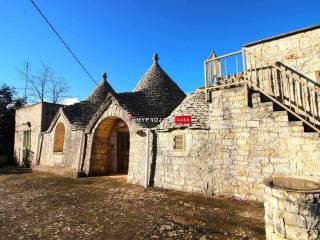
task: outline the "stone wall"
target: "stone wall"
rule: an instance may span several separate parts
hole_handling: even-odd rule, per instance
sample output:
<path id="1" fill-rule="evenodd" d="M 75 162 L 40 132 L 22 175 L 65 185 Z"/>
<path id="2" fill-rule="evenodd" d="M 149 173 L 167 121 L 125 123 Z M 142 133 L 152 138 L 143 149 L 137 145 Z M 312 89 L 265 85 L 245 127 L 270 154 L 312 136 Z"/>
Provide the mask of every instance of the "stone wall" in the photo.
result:
<path id="1" fill-rule="evenodd" d="M 79 130 L 72 130 L 71 126 L 68 121 L 62 113 L 58 119 L 56 123 L 53 128 L 49 131 L 43 133 L 42 139 L 41 154 L 39 161 L 39 165 L 42 167 L 46 167 L 63 168 L 67 171 L 72 172 L 74 176 L 78 171 L 80 156 L 81 146 L 83 131 Z M 55 152 L 53 151 L 55 135 L 56 127 L 60 123 L 64 124 L 65 130 L 64 143 L 63 152 Z"/>
<path id="2" fill-rule="evenodd" d="M 237 87 L 228 89 L 213 91 L 211 95 L 211 103 L 209 107 L 209 120 L 210 130 L 177 130 L 169 132 L 159 132 L 157 142 L 157 155 L 154 182 L 155 186 L 173 189 L 230 196 L 242 199 L 263 200 L 263 178 L 280 175 L 298 177 L 316 181 L 320 181 L 320 161 L 320 147 L 319 134 L 304 132 L 302 122 L 289 122 L 287 111 L 274 111 L 272 102 L 262 102 L 258 93 L 252 95 L 253 107 L 249 107 L 245 87 Z M 186 135 L 186 150 L 182 152 L 173 152 L 173 136 L 180 132 Z"/>
<path id="3" fill-rule="evenodd" d="M 92 151 L 95 145 L 93 140 L 99 126 L 108 119 L 113 119 L 112 123 L 109 127 L 110 135 L 110 141 L 114 144 L 116 144 L 116 132 L 113 128 L 114 124 L 120 119 L 126 123 L 129 129 L 130 135 L 129 169 L 128 174 L 128 181 L 132 183 L 143 184 L 144 182 L 145 170 L 145 152 L 146 140 L 145 133 L 138 131 L 144 129 L 132 120 L 131 120 L 130 116 L 118 103 L 114 102 L 99 117 L 96 122 L 93 122 L 88 125 L 87 129 L 81 129 L 73 127 L 62 112 L 54 124 L 46 132 L 42 133 L 42 137 L 41 154 L 39 164 L 36 169 L 44 171 L 54 172 L 59 174 L 76 176 L 79 172 L 83 172 L 87 175 L 92 175 L 91 168 L 93 163 L 92 159 L 94 155 Z M 64 150 L 63 152 L 53 152 L 55 132 L 58 123 L 63 123 L 65 127 Z M 104 153 L 106 161 L 100 164 L 110 164 L 110 167 L 116 168 L 116 164 L 112 163 L 116 154 L 116 148 L 113 148 L 111 151 Z M 150 152 L 151 154 L 152 144 L 150 140 Z M 107 132 L 101 131 L 101 135 Z"/>
<path id="4" fill-rule="evenodd" d="M 320 51 L 320 28 L 316 28 L 308 31 L 302 32 L 281 38 L 269 41 L 262 42 L 252 46 L 248 46 L 249 50 L 253 51 L 257 55 L 271 62 L 280 62 L 299 72 L 314 81 L 316 81 L 316 71 L 320 71 L 320 63 L 319 59 Z"/>
<path id="5" fill-rule="evenodd" d="M 39 135 L 41 132 L 41 126 L 42 104 L 36 104 L 25 107 L 16 110 L 16 114 L 15 118 L 16 123 L 15 132 L 15 141 L 14 152 L 16 160 L 19 165 L 23 165 L 23 137 L 24 131 L 31 131 L 31 152 L 30 150 L 31 163 L 35 162 L 36 155 L 38 144 Z M 31 128 L 26 124 L 27 122 L 31 122 Z"/>
<path id="6" fill-rule="evenodd" d="M 104 120 L 113 118 L 123 120 L 127 125 L 129 129 L 130 137 L 129 165 L 128 178 L 128 182 L 134 183 L 143 184 L 144 174 L 145 150 L 145 138 L 144 134 L 138 134 L 139 130 L 143 129 L 138 125 L 131 119 L 129 114 L 117 103 L 113 102 L 104 113 L 100 116 L 98 120 L 92 127 L 92 129 L 87 129 L 87 142 L 84 155 L 85 155 L 83 170 L 87 175 L 90 175 L 90 168 L 92 155 L 92 151 L 94 142 L 94 135 L 99 126 Z"/>
<path id="7" fill-rule="evenodd" d="M 22 160 L 23 150 L 23 132 L 30 130 L 31 132 L 31 138 L 30 161 L 30 165 L 36 165 L 36 158 L 38 154 L 38 147 L 39 139 L 41 132 L 46 130 L 51 122 L 54 116 L 57 112 L 61 105 L 57 104 L 46 103 L 44 102 L 23 107 L 16 110 L 15 122 L 15 135 L 14 152 L 16 161 L 20 165 L 24 164 Z M 29 126 L 26 124 L 28 121 L 31 125 Z"/>
<path id="8" fill-rule="evenodd" d="M 274 187 L 267 184 L 264 189 L 264 203 L 265 213 L 266 235 L 266 240 L 271 240 L 275 239 L 280 240 L 302 240 L 300 239 L 309 240 L 315 240 L 320 238 L 320 199 L 319 188 L 316 190 L 298 190 L 279 188 Z M 284 179 L 284 181 L 290 181 L 290 179 Z M 307 186 L 308 183 L 302 183 Z"/>
<path id="9" fill-rule="evenodd" d="M 154 179 L 154 185 L 158 187 L 194 192 L 200 192 L 209 194 L 213 193 L 213 184 L 214 162 L 211 156 L 213 154 L 215 146 L 213 144 L 214 140 L 214 136 L 205 130 L 178 130 L 167 133 L 165 132 L 158 132 L 158 141 L 156 163 L 155 170 L 156 168 Z M 173 145 L 174 135 L 185 134 L 186 147 L 185 145 L 185 151 L 174 150 Z"/>

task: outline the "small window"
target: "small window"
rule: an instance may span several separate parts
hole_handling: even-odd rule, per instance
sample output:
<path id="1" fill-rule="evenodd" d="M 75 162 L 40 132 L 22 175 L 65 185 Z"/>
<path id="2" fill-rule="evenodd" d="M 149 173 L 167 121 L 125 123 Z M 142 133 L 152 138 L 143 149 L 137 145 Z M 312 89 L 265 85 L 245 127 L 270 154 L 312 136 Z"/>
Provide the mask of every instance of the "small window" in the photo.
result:
<path id="1" fill-rule="evenodd" d="M 320 83 L 320 70 L 316 71 L 316 81 L 319 85 Z"/>
<path id="2" fill-rule="evenodd" d="M 182 135 L 178 135 L 174 136 L 174 150 L 180 151 L 184 151 L 185 149 L 185 136 L 181 134 Z"/>

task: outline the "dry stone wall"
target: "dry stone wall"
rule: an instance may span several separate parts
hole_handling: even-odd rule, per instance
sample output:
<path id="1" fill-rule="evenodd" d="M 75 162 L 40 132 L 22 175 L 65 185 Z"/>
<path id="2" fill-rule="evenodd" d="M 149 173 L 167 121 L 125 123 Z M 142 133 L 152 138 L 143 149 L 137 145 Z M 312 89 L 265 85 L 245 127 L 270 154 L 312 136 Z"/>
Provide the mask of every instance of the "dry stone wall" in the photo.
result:
<path id="1" fill-rule="evenodd" d="M 123 120 L 127 125 L 129 129 L 130 139 L 129 161 L 128 180 L 129 182 L 134 183 L 143 184 L 144 175 L 145 150 L 144 152 L 146 142 L 145 137 L 138 134 L 139 130 L 143 129 L 138 125 L 130 118 L 130 114 L 121 107 L 118 103 L 114 102 L 108 108 L 99 118 L 99 120 L 95 123 L 90 132 L 87 133 L 87 142 L 85 151 L 85 155 L 83 171 L 90 176 L 90 168 L 92 153 L 92 148 L 94 141 L 94 135 L 100 123 L 106 119 L 111 118 L 119 118 Z"/>
<path id="2" fill-rule="evenodd" d="M 139 130 L 142 130 L 141 126 L 137 125 L 134 121 L 130 119 L 130 115 L 118 104 L 114 102 L 107 108 L 93 125 L 91 130 L 89 129 L 84 129 L 74 128 L 63 114 L 61 114 L 53 128 L 43 133 L 41 153 L 38 169 L 41 170 L 68 175 L 76 176 L 78 172 L 83 172 L 88 175 L 90 175 L 90 167 L 92 163 L 92 151 L 94 135 L 99 124 L 106 119 L 110 118 L 115 119 L 119 118 L 125 121 L 129 128 L 130 136 L 129 170 L 128 175 L 128 181 L 134 183 L 143 184 L 145 173 L 145 151 L 146 139 L 144 134 L 139 134 Z M 64 152 L 60 153 L 53 152 L 55 129 L 58 123 L 63 123 L 65 127 Z M 151 155 L 152 143 L 150 140 L 150 153 Z"/>
<path id="3" fill-rule="evenodd" d="M 316 191 L 301 191 L 273 187 L 267 184 L 264 189 L 264 203 L 265 213 L 266 235 L 266 240 L 270 240 L 274 239 L 281 240 L 300 240 L 302 239 L 307 240 L 313 240 L 320 239 L 320 198 L 319 189 Z"/>
<path id="4" fill-rule="evenodd" d="M 259 94 L 253 94 L 252 100 L 253 106 L 249 108 L 245 87 L 238 87 L 211 92 L 211 103 L 209 107 L 209 120 L 210 130 L 177 130 L 170 132 L 158 132 L 156 169 L 154 180 L 155 186 L 173 189 L 230 196 L 242 199 L 258 200 L 263 201 L 263 178 L 280 175 L 284 176 L 292 176 L 316 181 L 320 181 L 320 161 L 320 147 L 319 134 L 311 133 L 305 133 L 301 122 L 289 122 L 287 112 L 283 111 L 274 111 L 272 102 L 261 102 Z M 186 135 L 186 150 L 182 152 L 173 151 L 173 138 L 178 132 Z"/>
<path id="5" fill-rule="evenodd" d="M 78 170 L 81 146 L 82 137 L 83 131 L 79 130 L 72 130 L 71 126 L 62 114 L 57 121 L 54 128 L 50 131 L 43 133 L 42 145 L 41 150 L 41 154 L 39 163 L 41 167 L 48 167 L 60 169 L 62 168 L 67 172 L 73 173 L 75 176 Z M 58 123 L 63 123 L 65 128 L 64 145 L 63 152 L 54 152 L 53 150 L 55 133 L 56 127 Z"/>

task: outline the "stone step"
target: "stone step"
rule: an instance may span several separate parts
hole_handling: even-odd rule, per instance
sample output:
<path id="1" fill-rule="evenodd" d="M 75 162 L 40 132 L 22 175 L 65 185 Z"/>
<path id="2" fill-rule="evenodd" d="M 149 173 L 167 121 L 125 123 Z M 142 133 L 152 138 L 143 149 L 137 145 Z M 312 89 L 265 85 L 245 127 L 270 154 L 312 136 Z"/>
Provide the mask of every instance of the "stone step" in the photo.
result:
<path id="1" fill-rule="evenodd" d="M 253 104 L 253 108 L 262 108 L 267 110 L 271 112 L 273 112 L 273 107 L 272 102 L 261 102 Z"/>
<path id="2" fill-rule="evenodd" d="M 303 126 L 303 122 L 301 121 L 296 121 L 290 122 L 289 120 L 289 126 Z"/>
<path id="3" fill-rule="evenodd" d="M 251 94 L 252 104 L 256 104 L 261 102 L 260 95 L 260 93 L 253 93 Z"/>
<path id="4" fill-rule="evenodd" d="M 289 112 L 275 102 L 270 99 L 259 91 L 254 90 L 250 89 L 252 90 L 249 90 L 249 95 L 250 97 L 248 101 L 249 106 L 255 108 L 263 108 L 267 111 L 273 111 L 272 115 L 275 120 L 276 121 L 283 122 L 288 121 L 288 126 L 295 127 L 293 128 L 300 129 L 304 133 L 302 134 L 306 133 L 306 136 L 317 136 L 320 134 L 319 133 L 309 126 L 301 121 L 300 119 L 293 114 Z"/>
<path id="5" fill-rule="evenodd" d="M 273 111 L 271 114 L 272 118 L 273 118 L 277 121 L 285 121 L 289 122 L 288 120 L 288 116 L 286 111 Z"/>
<path id="6" fill-rule="evenodd" d="M 320 137 L 320 133 L 316 132 L 303 132 L 303 136 L 306 137 L 312 137 L 313 138 Z"/>

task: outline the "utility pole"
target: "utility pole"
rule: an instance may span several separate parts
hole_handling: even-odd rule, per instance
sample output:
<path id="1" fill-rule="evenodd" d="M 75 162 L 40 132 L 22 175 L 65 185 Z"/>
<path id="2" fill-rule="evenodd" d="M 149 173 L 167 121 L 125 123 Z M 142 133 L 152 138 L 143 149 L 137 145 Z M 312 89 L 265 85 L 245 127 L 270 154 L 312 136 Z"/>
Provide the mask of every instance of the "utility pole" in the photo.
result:
<path id="1" fill-rule="evenodd" d="M 29 64 L 27 60 L 26 64 L 25 75 L 25 85 L 24 98 L 25 106 L 27 103 L 27 94 L 28 80 L 28 76 Z"/>

